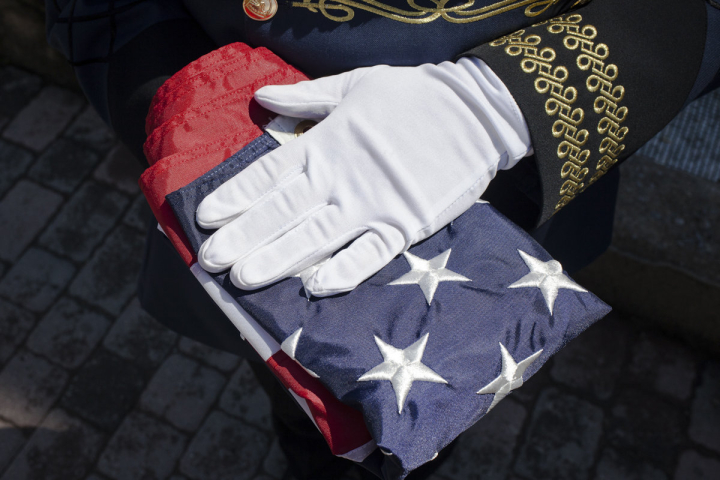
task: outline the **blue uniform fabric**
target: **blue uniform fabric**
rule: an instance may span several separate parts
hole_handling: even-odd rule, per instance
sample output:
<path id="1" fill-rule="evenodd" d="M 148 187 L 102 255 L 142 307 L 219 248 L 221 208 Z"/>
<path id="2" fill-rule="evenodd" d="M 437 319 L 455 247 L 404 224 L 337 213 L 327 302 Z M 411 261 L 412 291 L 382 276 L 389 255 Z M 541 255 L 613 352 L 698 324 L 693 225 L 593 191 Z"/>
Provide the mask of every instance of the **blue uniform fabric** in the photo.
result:
<path id="1" fill-rule="evenodd" d="M 63 54 L 75 68 L 76 74 L 85 94 L 103 119 L 110 125 L 110 115 L 108 110 L 107 91 L 108 61 L 111 56 L 139 34 L 148 28 L 159 23 L 188 17 L 188 13 L 179 2 L 156 0 L 117 0 L 113 1 L 73 0 L 46 0 L 46 30 L 49 43 Z"/>
<path id="2" fill-rule="evenodd" d="M 410 2 L 406 0 L 390 0 L 347 2 L 334 0 L 294 2 L 280 0 L 277 14 L 269 21 L 254 21 L 244 14 L 240 1 L 218 1 L 210 8 L 205 0 L 186 0 L 185 5 L 202 26 L 219 45 L 243 40 L 253 46 L 265 46 L 301 71 L 315 77 L 338 73 L 360 67 L 382 64 L 397 65 L 416 65 L 450 60 L 466 50 L 528 25 L 554 16 L 575 4 L 576 0 L 532 1 L 508 3 L 495 0 L 477 0 L 470 5 L 464 0 L 450 0 L 441 7 L 432 2 Z"/>
<path id="3" fill-rule="evenodd" d="M 242 40 L 253 46 L 265 46 L 299 69 L 313 76 L 333 74 L 359 67 L 384 63 L 392 65 L 416 65 L 428 62 L 435 63 L 452 59 L 471 48 L 523 27 L 554 16 L 581 2 L 574 0 L 543 0 L 524 2 L 514 8 L 504 9 L 495 0 L 479 0 L 467 8 L 459 7 L 467 2 L 451 0 L 441 9 L 444 17 L 428 6 L 416 7 L 406 0 L 386 0 L 382 2 L 349 2 L 362 7 L 350 7 L 338 0 L 324 2 L 280 0 L 277 15 L 268 21 L 262 22 L 249 19 L 244 13 L 241 0 L 187 0 L 183 1 L 135 0 L 99 1 L 87 0 L 46 0 L 48 41 L 74 64 L 81 85 L 100 115 L 109 123 L 106 82 L 108 58 L 145 30 L 159 23 L 193 17 L 218 46 Z M 719 36 L 717 21 L 708 32 L 708 45 L 715 45 L 705 58 L 705 85 L 720 81 L 716 55 L 710 55 L 718 46 L 710 40 Z M 708 3 L 708 10 L 717 10 Z M 326 8 L 317 7 L 321 2 Z"/>
<path id="4" fill-rule="evenodd" d="M 607 314 L 610 308 L 591 293 L 560 289 L 551 314 L 539 287 L 508 288 L 530 272 L 519 250 L 547 263 L 551 258 L 529 235 L 501 215 L 487 203 L 478 203 L 434 236 L 410 248 L 409 252 L 427 261 L 450 250 L 446 268 L 470 279 L 462 282 L 441 282 L 429 303 L 418 285 L 388 285 L 411 270 L 401 255 L 350 293 L 324 298 L 306 299 L 300 278 L 290 278 L 256 291 L 244 291 L 232 286 L 227 271 L 211 276 L 280 343 L 302 328 L 295 355 L 303 366 L 315 372 L 336 397 L 362 411 L 373 438 L 386 453 L 381 469 L 386 480 L 399 479 L 428 460 L 488 412 L 495 395 L 476 393 L 499 375 L 503 364 L 500 343 L 506 348 L 517 363 L 543 349 L 521 378 L 526 381 L 546 360 L 595 321 Z M 279 145 L 266 133 L 195 182 L 167 196 L 195 250 L 212 232 L 203 232 L 194 221 L 198 204 L 224 182 Z M 403 350 L 428 334 L 428 342 L 421 361 L 446 380 L 447 384 L 418 381 L 412 385 L 402 413 L 398 413 L 394 390 L 388 381 L 358 382 L 360 377 L 384 361 L 374 337 Z"/>

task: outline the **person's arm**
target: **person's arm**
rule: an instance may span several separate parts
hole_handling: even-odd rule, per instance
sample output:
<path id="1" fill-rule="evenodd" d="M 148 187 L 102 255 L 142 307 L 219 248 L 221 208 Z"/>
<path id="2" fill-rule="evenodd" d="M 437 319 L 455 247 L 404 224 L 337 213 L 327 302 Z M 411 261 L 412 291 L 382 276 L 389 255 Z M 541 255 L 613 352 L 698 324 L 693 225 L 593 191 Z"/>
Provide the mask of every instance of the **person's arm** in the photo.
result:
<path id="1" fill-rule="evenodd" d="M 200 27 L 186 12 L 179 1 L 133 0 L 109 2 L 101 8 L 84 0 L 51 1 L 46 0 L 48 41 L 62 52 L 73 66 L 81 86 L 93 106 L 141 162 L 145 163 L 142 147 L 146 137 L 144 129 L 148 108 L 155 92 L 165 80 L 186 65 L 216 47 Z"/>
<path id="2" fill-rule="evenodd" d="M 720 64 L 720 11 L 702 0 L 683 1 L 669 0 L 651 1 L 595 0 L 589 5 L 551 20 L 519 31 L 471 50 L 466 54 L 483 59 L 507 86 L 520 107 L 529 127 L 542 189 L 542 203 L 539 223 L 544 222 L 654 136 L 688 103 L 717 81 Z"/>
<path id="3" fill-rule="evenodd" d="M 712 60 L 701 68 L 707 39 L 708 8 L 703 0 L 648 0 L 594 0 L 589 6 L 503 37 L 468 53 L 487 62 L 465 63 L 362 69 L 293 86 L 265 87 L 256 93 L 256 100 L 266 108 L 285 115 L 324 120 L 308 134 L 266 156 L 214 192 L 198 207 L 197 220 L 204 228 L 221 228 L 199 249 L 198 262 L 209 271 L 231 270 L 230 278 L 238 288 L 255 289 L 292 275 L 338 252 L 314 272 L 304 286 L 316 297 L 351 290 L 411 245 L 436 232 L 470 207 L 500 169 L 512 168 L 534 148 L 542 191 L 541 224 L 665 126 L 693 96 L 705 89 L 717 70 Z M 530 141 L 524 141 L 525 119 L 530 127 Z"/>

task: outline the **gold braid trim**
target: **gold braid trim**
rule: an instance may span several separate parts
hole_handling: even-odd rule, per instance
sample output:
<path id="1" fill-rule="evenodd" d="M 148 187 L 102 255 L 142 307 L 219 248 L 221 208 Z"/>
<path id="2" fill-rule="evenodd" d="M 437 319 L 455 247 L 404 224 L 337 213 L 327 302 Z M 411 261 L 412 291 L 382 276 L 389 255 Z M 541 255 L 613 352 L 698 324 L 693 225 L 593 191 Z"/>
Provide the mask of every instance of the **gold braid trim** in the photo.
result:
<path id="1" fill-rule="evenodd" d="M 407 0 L 408 9 L 397 8 L 375 0 L 304 0 L 300 2 L 292 2 L 290 6 L 304 8 L 314 13 L 320 13 L 329 19 L 338 22 L 344 22 L 354 19 L 355 10 L 363 10 L 393 20 L 410 24 L 425 24 L 441 19 L 451 23 L 469 23 L 479 21 L 519 8 L 526 7 L 524 12 L 527 17 L 538 16 L 561 0 L 504 0 L 485 7 L 473 9 L 476 0 L 469 0 L 463 4 L 452 7 L 447 7 L 448 0 L 427 0 L 431 5 L 424 6 L 418 4 L 418 0 Z"/>

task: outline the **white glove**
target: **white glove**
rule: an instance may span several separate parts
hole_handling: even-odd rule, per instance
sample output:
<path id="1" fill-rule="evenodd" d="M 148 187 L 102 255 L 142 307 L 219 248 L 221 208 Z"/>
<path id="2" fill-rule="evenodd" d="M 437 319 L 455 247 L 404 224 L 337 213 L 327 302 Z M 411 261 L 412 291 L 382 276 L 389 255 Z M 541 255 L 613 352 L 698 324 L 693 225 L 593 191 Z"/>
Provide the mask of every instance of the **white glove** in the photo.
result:
<path id="1" fill-rule="evenodd" d="M 230 281 L 241 289 L 255 289 L 297 274 L 351 243 L 303 280 L 307 291 L 318 297 L 351 290 L 383 267 L 397 255 L 441 229 L 473 205 L 499 169 L 508 169 L 531 152 L 529 132 L 519 109 L 501 80 L 481 60 L 465 58 L 458 61 L 409 67 L 376 66 L 288 86 L 267 86 L 257 91 L 254 98 L 265 108 L 286 116 L 325 120 L 298 138 L 269 153 L 217 189 L 198 206 L 197 221 L 203 228 L 218 229 L 200 248 L 198 261 L 206 271 L 217 272 L 231 268 Z"/>

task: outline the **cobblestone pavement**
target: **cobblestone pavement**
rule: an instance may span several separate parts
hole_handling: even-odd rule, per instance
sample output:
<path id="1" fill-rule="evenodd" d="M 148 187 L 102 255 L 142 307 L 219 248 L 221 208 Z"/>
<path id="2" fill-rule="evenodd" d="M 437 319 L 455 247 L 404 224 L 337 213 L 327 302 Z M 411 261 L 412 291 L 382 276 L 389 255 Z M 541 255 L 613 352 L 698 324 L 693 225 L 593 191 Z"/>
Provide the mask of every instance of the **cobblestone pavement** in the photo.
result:
<path id="1" fill-rule="evenodd" d="M 140 171 L 82 98 L 13 67 L 0 67 L 0 372 L 0 480 L 39 479 L 135 480 L 139 479 L 266 480 L 291 478 L 270 427 L 267 400 L 244 361 L 177 336 L 143 313 L 134 297 L 136 278 L 143 252 L 144 226 L 150 215 L 134 181 Z M 720 361 L 652 331 L 640 331 L 626 318 L 611 315 L 575 340 L 521 388 L 466 433 L 435 479 L 707 480 L 720 478 Z"/>

